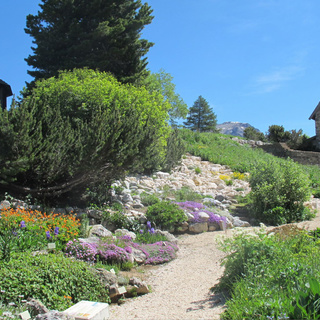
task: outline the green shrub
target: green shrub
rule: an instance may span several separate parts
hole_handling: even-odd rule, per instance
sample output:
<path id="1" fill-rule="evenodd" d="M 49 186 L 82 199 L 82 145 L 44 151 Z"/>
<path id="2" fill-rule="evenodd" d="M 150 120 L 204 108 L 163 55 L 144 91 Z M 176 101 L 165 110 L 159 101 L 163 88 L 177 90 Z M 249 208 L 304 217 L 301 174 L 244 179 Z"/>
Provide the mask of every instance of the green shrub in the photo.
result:
<path id="1" fill-rule="evenodd" d="M 146 213 L 146 217 L 149 221 L 162 229 L 170 230 L 174 228 L 179 224 L 187 220 L 187 218 L 183 210 L 179 208 L 179 206 L 169 201 L 162 201 L 149 207 Z"/>
<path id="2" fill-rule="evenodd" d="M 310 196 L 310 183 L 306 174 L 301 169 L 301 167 L 289 159 L 283 162 L 274 160 L 272 161 L 261 161 L 257 163 L 256 168 L 251 175 L 249 180 L 252 191 L 250 195 L 251 201 L 251 207 L 255 218 L 262 222 L 270 224 L 280 224 L 303 220 L 310 217 L 310 212 L 302 205 Z"/>
<path id="3" fill-rule="evenodd" d="M 155 194 L 149 194 L 145 192 L 144 192 L 140 194 L 141 199 L 141 203 L 145 206 L 149 206 L 157 203 L 161 201 L 160 200 Z"/>
<path id="4" fill-rule="evenodd" d="M 146 88 L 120 84 L 110 74 L 87 69 L 76 69 L 72 71 L 61 72 L 59 77 L 36 82 L 32 94 L 23 100 L 20 106 L 12 107 L 9 111 L 1 109 L 0 116 L 0 183 L 6 183 L 15 180 L 14 190 L 31 193 L 41 200 L 59 196 L 75 190 L 82 193 L 88 187 L 102 181 L 109 182 L 120 177 L 128 170 L 155 170 L 162 164 L 165 158 L 167 139 L 171 130 L 166 122 L 170 106 L 158 92 L 149 93 Z"/>
<path id="5" fill-rule="evenodd" d="M 63 310 L 82 300 L 106 302 L 110 302 L 107 291 L 98 278 L 93 270 L 87 263 L 67 258 L 62 255 L 35 255 L 24 253 L 12 258 L 10 262 L 1 264 L 0 273 L 0 279 L 1 297 L 5 303 L 13 302 L 17 302 L 21 294 L 26 300 L 28 297 L 41 300 L 49 309 Z"/>
<path id="6" fill-rule="evenodd" d="M 202 200 L 202 195 L 186 186 L 183 186 L 182 188 L 174 192 L 174 194 L 176 201 L 182 202 L 183 201 L 194 201 L 196 202 Z"/>
<path id="7" fill-rule="evenodd" d="M 310 279 L 315 279 L 319 281 L 320 270 L 319 263 L 320 257 L 319 244 L 304 232 L 295 228 L 291 228 L 282 233 L 272 235 L 262 232 L 256 235 L 237 234 L 233 239 L 227 239 L 222 245 L 222 249 L 229 254 L 224 261 L 225 271 L 216 290 L 227 290 L 230 295 L 227 304 L 227 311 L 222 315 L 222 319 L 234 320 L 243 319 L 313 319 L 312 308 L 317 300 L 318 289 L 309 291 Z M 302 315 L 298 313 L 300 309 L 297 302 L 306 310 L 309 308 L 308 314 Z"/>

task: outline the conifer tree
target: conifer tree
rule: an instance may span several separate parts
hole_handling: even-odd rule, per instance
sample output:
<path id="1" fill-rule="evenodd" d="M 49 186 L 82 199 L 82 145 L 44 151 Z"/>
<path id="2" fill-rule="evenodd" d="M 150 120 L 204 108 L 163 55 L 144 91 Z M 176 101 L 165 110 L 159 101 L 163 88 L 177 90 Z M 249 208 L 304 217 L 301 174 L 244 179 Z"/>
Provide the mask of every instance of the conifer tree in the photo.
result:
<path id="1" fill-rule="evenodd" d="M 184 126 L 192 130 L 192 131 L 205 132 L 211 131 L 214 132 L 216 131 L 216 126 L 217 122 L 215 113 L 211 110 L 209 105 L 207 101 L 200 95 L 196 101 L 195 101 L 193 106 L 189 110 L 186 123 L 185 121 Z"/>
<path id="2" fill-rule="evenodd" d="M 26 33 L 34 38 L 33 55 L 29 55 L 25 60 L 34 70 L 27 71 L 35 80 L 57 76 L 59 70 L 69 70 L 86 67 L 90 69 L 110 72 L 122 83 L 136 83 L 144 79 L 148 74 L 146 69 L 147 61 L 144 57 L 153 43 L 139 38 L 144 26 L 150 24 L 153 18 L 151 8 L 147 3 L 143 4 L 139 0 L 42 0 L 41 9 L 37 15 L 28 15 Z"/>

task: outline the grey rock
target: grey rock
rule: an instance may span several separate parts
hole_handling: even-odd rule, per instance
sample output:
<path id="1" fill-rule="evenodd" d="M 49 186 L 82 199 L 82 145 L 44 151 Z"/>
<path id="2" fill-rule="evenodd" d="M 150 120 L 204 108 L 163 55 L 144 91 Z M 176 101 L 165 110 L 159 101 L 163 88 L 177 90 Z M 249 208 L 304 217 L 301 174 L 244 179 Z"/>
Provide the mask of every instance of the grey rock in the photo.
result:
<path id="1" fill-rule="evenodd" d="M 117 284 L 117 276 L 113 273 L 106 270 L 102 268 L 97 268 L 96 271 L 100 280 L 107 289 L 109 290 L 110 287 Z"/>
<path id="2" fill-rule="evenodd" d="M 5 200 L 3 201 L 1 201 L 0 205 L 0 209 L 7 209 L 11 207 L 11 205 L 9 201 Z"/>
<path id="3" fill-rule="evenodd" d="M 199 223 L 190 224 L 189 227 L 189 231 L 193 233 L 200 233 L 208 231 L 208 223 L 206 222 L 201 222 Z"/>
<path id="4" fill-rule="evenodd" d="M 200 217 L 201 221 L 205 221 L 205 222 L 209 220 L 209 215 L 205 212 L 200 211 L 198 214 L 199 214 L 199 219 Z"/>
<path id="5" fill-rule="evenodd" d="M 49 312 L 49 310 L 41 301 L 34 299 L 30 299 L 32 298 L 28 299 L 27 304 L 26 304 L 30 314 L 34 316 L 41 314 L 44 314 Z"/>
<path id="6" fill-rule="evenodd" d="M 132 257 L 131 259 L 139 264 L 143 264 L 147 258 L 147 257 L 144 252 L 136 248 L 132 248 L 132 253 L 128 255 Z"/>
<path id="7" fill-rule="evenodd" d="M 150 291 L 146 283 L 139 279 L 135 277 L 131 277 L 129 281 L 129 284 L 137 288 L 137 293 L 140 294 L 146 294 L 150 292 Z"/>
<path id="8" fill-rule="evenodd" d="M 225 200 L 225 196 L 221 195 L 223 194 L 218 194 L 217 196 L 216 194 L 215 200 L 217 200 L 221 202 L 224 200 Z"/>
<path id="9" fill-rule="evenodd" d="M 88 243 L 93 244 L 91 243 L 99 244 L 100 240 L 100 238 L 95 236 L 92 236 L 88 238 L 79 238 L 78 240 L 82 243 Z"/>
<path id="10" fill-rule="evenodd" d="M 112 233 L 102 225 L 100 224 L 98 225 L 93 225 L 90 230 L 89 233 L 89 237 L 94 236 L 96 236 L 100 238 L 103 237 L 112 237 Z"/>
<path id="11" fill-rule="evenodd" d="M 167 231 L 159 230 L 161 229 L 156 229 L 155 232 L 156 234 L 160 234 L 166 237 L 169 243 L 170 242 L 176 244 L 178 243 L 178 240 L 174 235 Z"/>
<path id="12" fill-rule="evenodd" d="M 62 312 L 61 312 L 54 310 L 52 311 L 50 311 L 44 314 L 40 314 L 35 317 L 35 320 L 74 320 L 75 318 Z"/>

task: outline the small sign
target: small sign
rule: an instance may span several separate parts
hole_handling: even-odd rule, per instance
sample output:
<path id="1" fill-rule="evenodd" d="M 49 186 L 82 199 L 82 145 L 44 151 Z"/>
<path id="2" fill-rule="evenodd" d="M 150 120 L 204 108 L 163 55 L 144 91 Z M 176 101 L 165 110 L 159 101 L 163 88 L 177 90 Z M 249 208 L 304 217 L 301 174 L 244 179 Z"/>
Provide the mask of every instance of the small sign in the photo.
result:
<path id="1" fill-rule="evenodd" d="M 20 319 L 24 320 L 28 320 L 32 318 L 31 317 L 28 311 L 26 311 L 19 314 Z"/>
<path id="2" fill-rule="evenodd" d="M 56 248 L 56 244 L 54 243 L 48 243 L 48 249 L 50 250 L 54 250 Z"/>
<path id="3" fill-rule="evenodd" d="M 127 291 L 125 287 L 119 287 L 118 290 L 119 294 L 125 294 Z"/>

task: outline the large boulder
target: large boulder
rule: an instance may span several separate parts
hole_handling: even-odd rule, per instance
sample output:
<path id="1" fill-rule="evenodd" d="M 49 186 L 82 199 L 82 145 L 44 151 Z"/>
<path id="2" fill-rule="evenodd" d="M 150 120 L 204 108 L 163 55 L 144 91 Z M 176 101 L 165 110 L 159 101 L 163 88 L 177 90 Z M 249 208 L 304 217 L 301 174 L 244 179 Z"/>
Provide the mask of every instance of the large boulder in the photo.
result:
<path id="1" fill-rule="evenodd" d="M 112 232 L 111 232 L 102 225 L 100 224 L 98 225 L 93 225 L 89 231 L 89 237 L 96 236 L 100 238 L 105 237 L 112 237 Z"/>
<path id="2" fill-rule="evenodd" d="M 206 222 L 201 222 L 197 223 L 194 223 L 189 225 L 189 231 L 193 233 L 198 233 L 207 232 L 208 230 L 208 223 Z"/>

